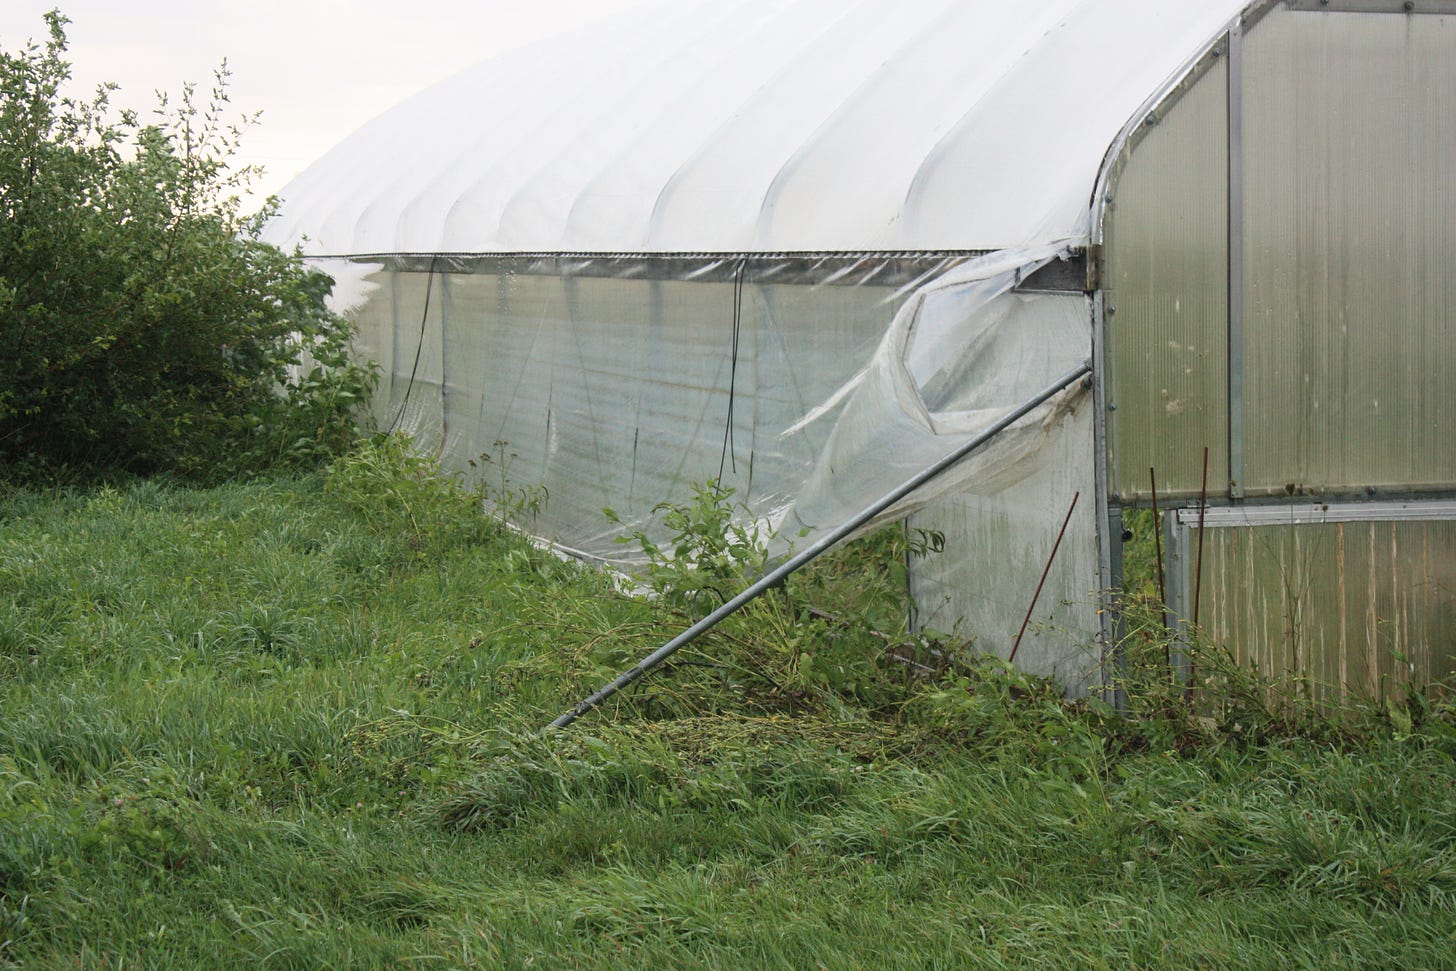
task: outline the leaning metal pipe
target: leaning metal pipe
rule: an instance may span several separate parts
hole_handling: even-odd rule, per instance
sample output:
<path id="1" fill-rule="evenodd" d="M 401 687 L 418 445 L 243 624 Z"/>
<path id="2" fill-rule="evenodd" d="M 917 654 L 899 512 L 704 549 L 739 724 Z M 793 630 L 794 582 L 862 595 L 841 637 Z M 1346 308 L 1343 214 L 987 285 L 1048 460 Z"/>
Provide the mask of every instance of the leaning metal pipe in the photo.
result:
<path id="1" fill-rule="evenodd" d="M 870 520 L 993 439 L 1021 418 L 1092 371 L 1090 362 L 1084 362 L 1019 407 L 896 488 L 841 525 L 790 558 L 737 595 L 644 658 L 633 667 L 550 723 L 542 732 L 564 728 L 649 672 L 683 647 L 779 583 L 791 574 L 829 550 Z"/>

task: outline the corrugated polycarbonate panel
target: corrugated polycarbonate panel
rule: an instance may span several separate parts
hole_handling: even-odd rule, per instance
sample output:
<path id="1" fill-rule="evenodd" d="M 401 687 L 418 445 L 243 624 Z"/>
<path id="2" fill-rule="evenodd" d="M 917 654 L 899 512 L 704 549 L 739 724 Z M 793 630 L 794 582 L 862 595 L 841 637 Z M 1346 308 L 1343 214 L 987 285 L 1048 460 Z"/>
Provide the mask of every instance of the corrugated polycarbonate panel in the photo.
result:
<path id="1" fill-rule="evenodd" d="M 1200 492 L 1204 447 L 1209 451 L 1209 488 L 1215 494 L 1226 489 L 1228 466 L 1228 263 L 1227 58 L 1218 61 L 1167 109 L 1160 107 L 1133 141 L 1105 216 L 1106 263 L 1110 276 L 1105 305 L 1111 376 L 1108 393 L 1115 491 L 1126 500 L 1150 496 L 1150 468 L 1155 470 L 1161 496 L 1195 496 Z"/>
<path id="2" fill-rule="evenodd" d="M 1102 683 L 1100 649 L 1097 643 L 1096 536 L 1090 400 L 1064 416 L 1033 461 L 1020 464 L 1020 477 L 993 490 L 973 489 L 941 498 L 910 518 L 911 527 L 938 530 L 945 536 L 945 550 L 913 564 L 912 587 L 921 626 L 974 638 L 974 648 L 1008 658 L 1026 613 L 1036 604 L 1015 659 L 1018 668 L 1057 679 L 1072 695 L 1082 695 Z M 1058 531 L 1079 492 L 1067 533 L 1056 548 Z M 1052 566 L 1040 595 L 1036 596 L 1037 583 L 1049 560 Z"/>
<path id="3" fill-rule="evenodd" d="M 1456 17 L 1274 11 L 1249 31 L 1245 41 L 1245 366 L 1248 491 L 1270 493 L 1340 491 L 1377 487 L 1404 490 L 1456 486 L 1456 272 Z"/>
<path id="4" fill-rule="evenodd" d="M 1204 532 L 1201 625 L 1213 641 L 1227 647 L 1240 665 L 1277 679 L 1304 678 L 1316 700 L 1395 694 L 1410 682 L 1423 685 L 1448 680 L 1456 673 L 1456 519 L 1432 521 L 1378 520 L 1206 527 Z M 1196 514 L 1184 513 L 1178 557 L 1185 596 L 1191 594 L 1197 539 Z"/>

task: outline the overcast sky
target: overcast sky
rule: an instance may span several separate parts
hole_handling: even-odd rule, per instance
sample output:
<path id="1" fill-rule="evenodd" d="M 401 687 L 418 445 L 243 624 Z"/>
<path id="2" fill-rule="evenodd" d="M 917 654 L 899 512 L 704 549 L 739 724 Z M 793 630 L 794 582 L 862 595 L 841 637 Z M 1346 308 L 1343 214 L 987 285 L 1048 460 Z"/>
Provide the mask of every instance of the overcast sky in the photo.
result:
<path id="1" fill-rule="evenodd" d="M 643 0 L 318 0 L 258 0 L 222 4 L 180 0 L 3 0 L 0 4 L 0 46 L 14 52 L 27 38 L 44 39 L 43 12 L 58 6 L 72 22 L 67 29 L 77 93 L 87 94 L 102 80 L 122 86 L 113 103 L 141 110 L 152 108 L 158 88 L 174 93 L 191 80 L 203 91 L 224 57 L 232 74 L 229 91 L 237 116 L 261 110 L 263 120 L 243 141 L 244 160 L 262 164 L 269 172 L 258 186 L 260 196 L 279 190 L 290 178 L 356 128 L 413 93 L 484 58 L 638 4 Z"/>

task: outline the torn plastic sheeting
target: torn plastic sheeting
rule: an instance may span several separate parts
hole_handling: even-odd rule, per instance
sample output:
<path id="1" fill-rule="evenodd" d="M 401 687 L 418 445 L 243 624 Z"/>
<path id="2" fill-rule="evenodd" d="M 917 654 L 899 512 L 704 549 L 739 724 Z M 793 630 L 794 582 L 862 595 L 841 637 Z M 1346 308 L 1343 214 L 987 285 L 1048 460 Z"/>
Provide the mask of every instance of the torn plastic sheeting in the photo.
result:
<path id="1" fill-rule="evenodd" d="M 846 521 L 868 496 L 881 495 L 955 446 L 1007 414 L 1038 389 L 1090 356 L 1090 325 L 1085 296 L 1011 293 L 1016 283 L 1052 259 L 1068 256 L 1069 244 L 1065 241 L 1053 245 L 998 252 L 970 261 L 922 287 L 900 308 L 868 366 L 791 429 L 801 428 L 847 398 L 803 491 L 776 521 L 781 536 L 808 533 Z M 899 518 L 950 491 L 967 489 L 990 495 L 1019 481 L 1021 468 L 1086 392 L 1078 386 L 1047 403 L 1033 417 L 1002 434 L 989 447 L 936 482 L 877 517 L 865 529 Z"/>
<path id="2" fill-rule="evenodd" d="M 361 326 L 360 350 L 384 364 L 376 413 L 382 422 L 411 432 L 451 470 L 463 473 L 484 454 L 509 466 L 491 465 L 491 486 L 509 494 L 539 487 L 551 497 L 531 524 L 543 539 L 628 568 L 642 560 L 615 538 L 639 529 L 662 539 L 659 503 L 685 500 L 689 483 L 709 477 L 737 442 L 737 461 L 724 468 L 725 481 L 752 510 L 792 536 L 803 525 L 832 526 L 936 458 L 1085 359 L 1089 341 L 1084 297 L 1008 292 L 1017 280 L 1067 249 L 1051 246 L 974 257 L 922 255 L 914 261 L 895 257 L 893 281 L 879 270 L 886 257 L 747 257 L 751 273 L 765 278 L 736 295 L 729 279 L 703 281 L 697 272 L 722 258 L 673 259 L 677 280 L 640 279 L 644 258 L 598 258 L 587 276 L 513 272 L 524 257 L 457 261 L 440 256 L 433 288 L 424 263 L 374 272 L 378 263 L 329 262 L 327 269 L 350 277 L 348 291 L 369 295 L 355 315 Z M 953 476 L 955 483 L 979 476 L 975 489 L 990 488 L 1026 472 L 1025 459 L 1053 429 L 1031 418 Z M 779 258 L 791 268 L 812 266 L 819 283 L 772 283 Z M 743 343 L 738 347 L 736 393 L 727 345 L 728 321 L 741 307 Z M 599 513 L 604 505 L 618 510 L 622 524 L 609 524 Z M 903 361 L 907 351 L 932 365 L 915 371 Z M 825 274 L 854 285 L 823 285 Z"/>

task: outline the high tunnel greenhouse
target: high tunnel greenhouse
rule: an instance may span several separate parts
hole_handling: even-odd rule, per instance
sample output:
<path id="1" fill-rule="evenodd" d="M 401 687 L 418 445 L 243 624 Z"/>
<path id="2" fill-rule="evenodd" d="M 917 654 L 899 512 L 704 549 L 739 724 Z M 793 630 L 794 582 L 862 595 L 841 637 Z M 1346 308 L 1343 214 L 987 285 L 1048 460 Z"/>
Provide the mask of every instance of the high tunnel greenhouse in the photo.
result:
<path id="1" fill-rule="evenodd" d="M 1168 606 L 1266 674 L 1300 673 L 1325 690 L 1368 694 L 1449 677 L 1456 666 L 1456 44 L 1456 0 L 1052 0 L 1048 2 L 669 0 L 483 63 L 382 114 L 288 185 L 268 238 L 302 251 L 337 279 L 335 299 L 360 325 L 360 353 L 383 366 L 374 414 L 459 471 L 486 453 L 508 488 L 545 488 L 534 530 L 566 551 L 621 563 L 620 532 L 662 529 L 654 508 L 715 477 L 795 544 L 809 543 L 1087 361 L 1092 371 L 882 517 L 944 533 L 945 551 L 912 565 L 917 624 L 973 636 L 978 648 L 1007 656 L 1046 566 L 1051 568 L 1016 663 L 1082 693 L 1108 684 L 1127 512 L 1158 503 L 1167 539 Z"/>

